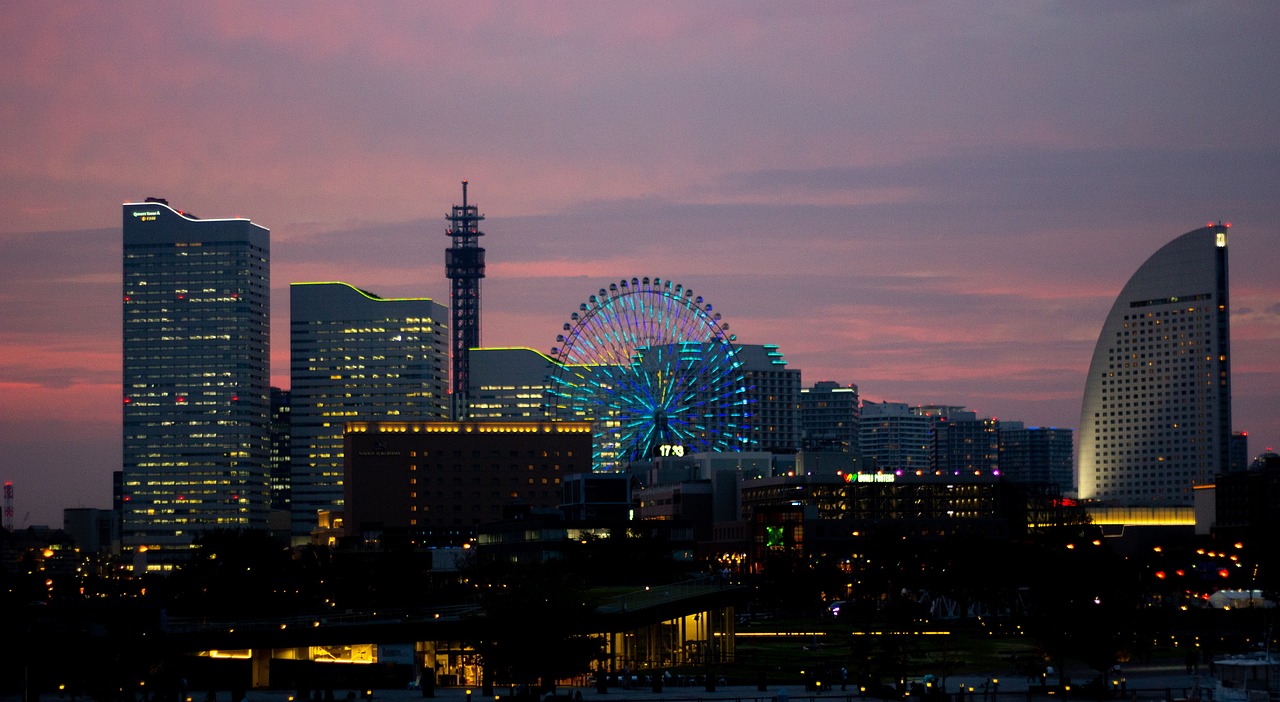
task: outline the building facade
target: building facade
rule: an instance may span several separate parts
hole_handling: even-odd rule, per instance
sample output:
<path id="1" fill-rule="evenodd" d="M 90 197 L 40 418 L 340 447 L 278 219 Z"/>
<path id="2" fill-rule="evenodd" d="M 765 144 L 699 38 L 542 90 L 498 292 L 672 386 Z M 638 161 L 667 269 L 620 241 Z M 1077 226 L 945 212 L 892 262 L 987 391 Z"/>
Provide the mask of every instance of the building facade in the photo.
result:
<path id="1" fill-rule="evenodd" d="M 286 511 L 290 510 L 290 495 L 292 450 L 291 435 L 291 391 L 273 387 L 270 389 L 271 397 L 270 442 L 270 489 L 272 510 Z"/>
<path id="2" fill-rule="evenodd" d="M 930 470 L 931 431 L 936 419 L 917 412 L 906 404 L 889 402 L 871 403 L 863 402 L 859 427 L 859 442 L 863 458 L 874 460 L 874 465 L 881 471 L 912 473 Z"/>
<path id="3" fill-rule="evenodd" d="M 999 458 L 1001 475 L 1009 481 L 1019 483 L 1039 483 L 1056 485 L 1064 493 L 1074 491 L 1073 430 L 1068 428 L 1046 427 L 1026 427 L 1020 422 L 999 422 Z"/>
<path id="4" fill-rule="evenodd" d="M 833 381 L 819 381 L 813 387 L 801 389 L 799 412 L 802 448 L 806 451 L 837 451 L 860 455 L 859 436 L 860 402 L 857 385 L 842 386 Z"/>
<path id="5" fill-rule="evenodd" d="M 589 422 L 349 422 L 346 427 L 345 525 L 348 536 L 366 536 L 375 532 L 395 537 L 413 546 L 456 546 L 472 541 L 480 524 L 502 521 L 504 507 L 517 503 L 535 509 L 558 507 L 562 501 L 562 482 L 567 476 L 591 471 L 592 428 Z"/>
<path id="6" fill-rule="evenodd" d="M 1000 474 L 999 438 L 996 420 L 989 418 L 978 418 L 972 411 L 961 411 L 953 415 L 941 417 L 933 424 L 930 458 L 930 466 L 934 475 L 983 475 L 992 476 Z"/>
<path id="7" fill-rule="evenodd" d="M 1183 235 L 1158 250 L 1134 273 L 1117 298 L 1106 319 L 1092 357 L 1082 405 L 1077 470 L 1079 497 L 1111 505 L 1192 506 L 1194 486 L 1211 483 L 1230 466 L 1231 402 L 1227 238 L 1228 225 L 1210 225 Z"/>
<path id="8" fill-rule="evenodd" d="M 552 414 L 547 398 L 548 382 L 554 372 L 555 362 L 544 354 L 529 348 L 476 348 L 469 351 L 470 378 L 469 405 L 468 417 L 475 420 L 515 420 L 534 421 L 551 420 Z"/>
<path id="9" fill-rule="evenodd" d="M 799 406 L 801 391 L 801 373 L 799 369 L 790 369 L 777 345 L 759 345 L 739 344 L 734 347 L 742 364 L 740 368 L 746 379 L 749 416 L 745 433 L 748 438 L 747 446 L 753 451 L 766 451 L 774 453 L 794 453 L 800 446 Z"/>
<path id="10" fill-rule="evenodd" d="M 341 282 L 291 284 L 291 393 L 292 475 L 290 492 L 293 536 L 299 540 L 316 528 L 319 510 L 342 510 L 344 495 L 343 428 L 348 421 L 379 421 L 440 420 L 449 417 L 447 309 L 428 298 L 383 298 Z"/>
<path id="11" fill-rule="evenodd" d="M 147 547 L 149 563 L 182 558 L 196 535 L 214 529 L 265 528 L 269 507 L 269 231 L 245 218 L 202 220 L 174 209 L 161 199 L 123 205 L 123 403 L 122 540 L 125 548 Z"/>

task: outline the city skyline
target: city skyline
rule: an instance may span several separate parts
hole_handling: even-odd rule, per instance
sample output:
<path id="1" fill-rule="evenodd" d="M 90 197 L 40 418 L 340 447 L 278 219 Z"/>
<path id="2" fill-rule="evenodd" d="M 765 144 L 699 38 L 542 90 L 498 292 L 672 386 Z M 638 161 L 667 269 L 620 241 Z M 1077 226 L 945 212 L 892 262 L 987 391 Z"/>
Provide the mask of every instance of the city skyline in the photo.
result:
<path id="1" fill-rule="evenodd" d="M 288 284 L 306 280 L 341 280 L 386 296 L 447 299 L 445 218 L 464 179 L 486 218 L 483 344 L 550 350 L 565 318 L 592 292 L 618 278 L 654 276 L 679 280 L 714 302 L 743 344 L 777 344 L 808 387 L 820 380 L 857 384 L 865 400 L 966 405 L 981 415 L 1076 428 L 1091 350 L 1113 299 L 1150 252 L 1208 221 L 1232 221 L 1232 342 L 1236 429 L 1251 433 L 1251 454 L 1280 443 L 1280 254 L 1275 184 L 1280 177 L 1280 97 L 1267 89 L 1280 65 L 1271 42 L 1280 12 L 1272 2 L 1176 5 L 951 3 L 923 8 L 892 3 L 603 7 L 589 4 L 277 5 L 19 4 L 3 27 L 0 200 L 7 214 L 0 231 L 0 479 L 15 482 L 15 523 L 59 525 L 62 507 L 110 505 L 110 472 L 120 467 L 120 203 L 157 195 L 196 215 L 247 217 L 272 230 L 272 379 L 288 387 Z"/>

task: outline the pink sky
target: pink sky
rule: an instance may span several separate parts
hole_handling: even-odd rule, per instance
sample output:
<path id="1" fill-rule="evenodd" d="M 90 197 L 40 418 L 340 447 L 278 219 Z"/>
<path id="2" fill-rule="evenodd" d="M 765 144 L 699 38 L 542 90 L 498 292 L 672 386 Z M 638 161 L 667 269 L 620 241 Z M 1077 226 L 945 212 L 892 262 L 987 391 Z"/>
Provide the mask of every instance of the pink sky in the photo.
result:
<path id="1" fill-rule="evenodd" d="M 1280 96 L 1271 88 L 1280 72 L 1280 5 L 1264 0 L 1232 3 L 718 3 L 19 3 L 0 22 L 0 267 L 0 478 L 17 486 L 16 523 L 60 525 L 62 507 L 110 505 L 110 473 L 120 466 L 120 203 L 153 195 L 205 217 L 247 216 L 273 230 L 274 381 L 287 386 L 287 284 L 299 280 L 342 280 L 386 296 L 425 295 L 446 303 L 444 216 L 467 178 L 485 221 L 484 344 L 549 349 L 562 323 L 590 293 L 616 279 L 655 275 L 682 283 L 715 304 L 743 343 L 777 343 L 805 381 L 856 382 L 867 399 L 963 405 L 1003 419 L 1075 428 L 1087 363 L 1106 311 L 1130 274 L 1160 245 L 1211 220 L 1230 220 L 1236 429 L 1250 431 L 1254 453 L 1280 443 L 1280 204 Z"/>

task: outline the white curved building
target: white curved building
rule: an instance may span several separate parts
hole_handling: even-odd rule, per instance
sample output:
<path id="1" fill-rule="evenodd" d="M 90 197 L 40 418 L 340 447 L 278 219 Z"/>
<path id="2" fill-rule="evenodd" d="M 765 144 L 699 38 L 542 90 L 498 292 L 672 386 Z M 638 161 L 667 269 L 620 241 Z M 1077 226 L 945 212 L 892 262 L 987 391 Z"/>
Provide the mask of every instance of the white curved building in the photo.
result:
<path id="1" fill-rule="evenodd" d="M 1211 483 L 1229 464 L 1231 417 L 1227 236 L 1228 226 L 1219 224 L 1188 232 L 1161 248 L 1134 273 L 1111 308 L 1094 351 L 1085 388 L 1080 423 L 1077 480 L 1079 498 L 1119 506 L 1192 506 L 1192 486 Z"/>

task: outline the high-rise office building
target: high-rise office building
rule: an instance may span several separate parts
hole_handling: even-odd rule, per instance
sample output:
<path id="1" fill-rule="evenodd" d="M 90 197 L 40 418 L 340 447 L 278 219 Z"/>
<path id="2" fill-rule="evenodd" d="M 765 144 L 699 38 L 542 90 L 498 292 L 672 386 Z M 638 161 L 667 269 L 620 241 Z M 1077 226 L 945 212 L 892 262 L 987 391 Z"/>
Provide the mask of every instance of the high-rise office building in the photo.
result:
<path id="1" fill-rule="evenodd" d="M 1105 321 L 1090 364 L 1081 413 L 1077 478 L 1080 498 L 1121 506 L 1191 506 L 1194 485 L 1209 484 L 1230 466 L 1231 408 L 1227 237 L 1228 225 L 1211 225 L 1184 234 L 1158 250 L 1132 276 L 1115 301 Z"/>
<path id="2" fill-rule="evenodd" d="M 1248 432 L 1233 432 L 1231 437 L 1229 467 L 1227 472 L 1243 472 L 1249 469 L 1250 458 L 1248 444 Z"/>
<path id="3" fill-rule="evenodd" d="M 270 387 L 270 466 L 269 477 L 272 510 L 286 511 L 290 509 L 290 495 L 292 450 L 291 435 L 291 391 Z"/>
<path id="4" fill-rule="evenodd" d="M 741 364 L 740 369 L 746 380 L 749 416 L 746 431 L 749 449 L 777 453 L 794 453 L 800 446 L 799 407 L 801 384 L 801 370 L 789 368 L 777 345 L 768 344 L 764 345 L 738 344 L 734 347 Z"/>
<path id="5" fill-rule="evenodd" d="M 147 546 L 149 562 L 160 563 L 182 557 L 196 535 L 214 529 L 265 528 L 269 506 L 269 230 L 241 218 L 202 220 L 171 208 L 163 199 L 123 205 L 123 402 L 122 541 L 127 548 Z"/>
<path id="6" fill-rule="evenodd" d="M 547 399 L 548 382 L 555 369 L 555 362 L 548 356 L 530 348 L 478 348 L 469 350 L 470 380 L 468 416 L 473 420 L 513 420 L 546 421 L 553 418 Z"/>
<path id="7" fill-rule="evenodd" d="M 998 425 L 999 443 L 999 464 L 1001 475 L 1010 482 L 1025 483 L 1052 484 L 1057 486 L 1062 493 L 1074 490 L 1073 467 L 1073 430 L 1068 428 L 1044 427 L 1025 427 L 1022 422 L 1000 421 Z"/>
<path id="8" fill-rule="evenodd" d="M 812 388 L 801 388 L 799 412 L 802 448 L 806 451 L 829 451 L 844 452 L 859 455 L 858 431 L 860 414 L 860 403 L 857 385 L 842 386 L 835 381 L 818 381 Z"/>
<path id="9" fill-rule="evenodd" d="M 938 419 L 922 413 L 904 403 L 882 402 L 863 402 L 859 429 L 859 441 L 863 458 L 874 460 L 876 468 L 881 471 L 910 473 L 931 471 L 930 458 L 933 425 Z"/>
<path id="10" fill-rule="evenodd" d="M 291 309 L 291 407 L 292 457 L 291 499 L 292 529 L 295 540 L 300 540 L 318 526 L 318 512 L 342 510 L 344 469 L 343 430 L 347 421 L 409 421 L 442 420 L 449 417 L 447 309 L 427 298 L 386 299 L 341 282 L 293 283 L 290 287 Z"/>

